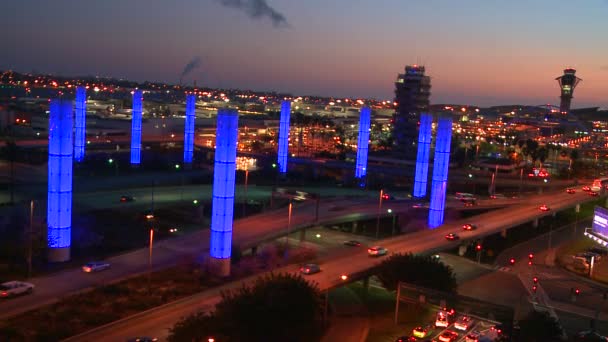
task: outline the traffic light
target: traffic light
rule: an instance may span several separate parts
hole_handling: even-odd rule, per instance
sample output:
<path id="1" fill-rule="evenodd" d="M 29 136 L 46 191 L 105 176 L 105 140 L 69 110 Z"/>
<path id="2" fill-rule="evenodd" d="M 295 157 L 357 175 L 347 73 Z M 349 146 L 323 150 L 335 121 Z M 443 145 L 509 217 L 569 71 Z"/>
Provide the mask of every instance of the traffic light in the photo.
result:
<path id="1" fill-rule="evenodd" d="M 509 261 L 510 265 L 514 265 L 515 263 L 515 259 L 513 258 L 512 257 Z"/>
<path id="2" fill-rule="evenodd" d="M 538 284 L 538 277 L 533 277 L 533 280 L 534 284 Z"/>
<path id="3" fill-rule="evenodd" d="M 528 256 L 529 259 L 528 264 L 528 265 L 532 265 L 532 263 L 534 256 L 531 252 Z"/>
<path id="4" fill-rule="evenodd" d="M 533 285 L 532 288 L 532 290 L 535 294 L 537 291 L 537 287 L 538 289 L 537 285 Z"/>
<path id="5" fill-rule="evenodd" d="M 574 292 L 574 293 L 577 297 L 580 293 L 580 291 L 577 287 Z"/>
<path id="6" fill-rule="evenodd" d="M 478 252 L 482 250 L 482 248 L 481 244 L 478 243 L 476 246 L 476 251 Z"/>

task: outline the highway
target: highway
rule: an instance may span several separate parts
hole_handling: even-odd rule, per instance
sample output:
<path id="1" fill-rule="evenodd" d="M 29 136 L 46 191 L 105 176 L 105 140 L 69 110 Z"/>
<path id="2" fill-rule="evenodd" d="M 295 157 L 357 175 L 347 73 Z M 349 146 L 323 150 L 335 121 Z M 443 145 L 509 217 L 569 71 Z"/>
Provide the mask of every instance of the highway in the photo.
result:
<path id="1" fill-rule="evenodd" d="M 463 240 L 471 240 L 493 234 L 543 216 L 551 215 L 554 211 L 572 207 L 577 204 L 597 199 L 581 191 L 574 194 L 567 194 L 564 190 L 524 199 L 521 204 L 479 215 L 469 219 L 446 223 L 442 227 L 432 230 L 424 230 L 409 234 L 383 240 L 376 243 L 389 249 L 389 253 L 432 253 L 457 246 L 462 241 L 447 241 L 444 237 L 446 233 L 454 232 L 459 234 Z M 181 300 L 139 315 L 134 316 L 78 336 L 69 341 L 90 341 L 110 336 L 115 340 L 125 339 L 134 336 L 156 336 L 161 338 L 167 335 L 167 329 L 183 316 L 199 309 L 207 309 L 219 300 L 218 292 L 214 289 Z M 323 271 L 306 278 L 318 284 L 322 291 L 341 286 L 343 282 L 339 277 L 344 274 L 349 275 L 349 281 L 368 274 L 371 269 L 381 262 L 382 258 L 369 257 L 364 247 L 342 250 L 321 258 L 318 262 Z M 461 231 L 463 223 L 475 223 L 479 227 L 473 231 Z M 539 204 L 547 204 L 552 210 L 545 212 L 539 210 Z M 297 265 L 280 269 L 283 271 L 298 272 Z M 226 287 L 237 287 L 247 280 L 224 285 Z M 350 212 L 355 212 L 360 206 L 354 205 L 348 208 Z"/>

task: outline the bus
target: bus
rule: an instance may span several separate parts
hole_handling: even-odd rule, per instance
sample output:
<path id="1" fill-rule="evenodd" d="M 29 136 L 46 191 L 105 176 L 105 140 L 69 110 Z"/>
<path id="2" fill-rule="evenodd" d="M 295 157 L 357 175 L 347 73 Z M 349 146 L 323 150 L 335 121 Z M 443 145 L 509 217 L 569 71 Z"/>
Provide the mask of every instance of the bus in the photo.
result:
<path id="1" fill-rule="evenodd" d="M 594 180 L 592 185 L 591 187 L 591 191 L 596 192 L 600 192 L 602 189 L 607 187 L 608 185 L 608 177 L 602 177 L 604 178 L 599 178 Z"/>

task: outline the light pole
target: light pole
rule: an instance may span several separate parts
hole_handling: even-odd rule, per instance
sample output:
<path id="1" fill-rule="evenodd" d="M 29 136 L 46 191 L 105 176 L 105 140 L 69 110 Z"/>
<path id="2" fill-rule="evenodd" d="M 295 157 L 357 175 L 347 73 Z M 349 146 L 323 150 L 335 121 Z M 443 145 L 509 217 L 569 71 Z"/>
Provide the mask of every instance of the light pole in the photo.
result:
<path id="1" fill-rule="evenodd" d="M 27 259 L 28 265 L 27 274 L 27 278 L 31 278 L 32 266 L 32 244 L 33 224 L 34 202 L 34 200 L 30 200 L 30 218 L 29 222 L 28 243 L 28 254 Z"/>
<path id="2" fill-rule="evenodd" d="M 247 199 L 248 182 L 248 178 L 249 170 L 247 169 L 245 169 L 245 179 L 244 192 L 244 196 L 243 213 L 243 217 L 247 216 L 246 215 Z"/>
<path id="3" fill-rule="evenodd" d="M 150 292 L 150 282 L 152 267 L 152 261 L 153 245 L 154 233 L 154 229 L 150 227 L 149 236 L 149 251 L 148 270 L 148 278 L 147 276 L 148 282 L 148 292 Z"/>
<path id="4" fill-rule="evenodd" d="M 377 214 L 376 234 L 376 238 L 378 238 L 379 237 L 379 233 L 380 219 L 382 204 L 383 198 L 384 193 L 383 190 L 384 189 L 380 190 L 379 202 Z"/>
<path id="5" fill-rule="evenodd" d="M 394 214 L 393 213 L 392 209 L 389 208 L 387 211 L 387 213 L 391 214 L 392 218 L 392 235 L 396 234 L 395 233 L 396 219 L 396 215 Z"/>
<path id="6" fill-rule="evenodd" d="M 286 260 L 288 256 L 289 241 L 289 237 L 291 225 L 292 211 L 292 207 L 293 207 L 291 199 L 290 200 L 288 208 L 288 215 L 287 234 L 285 240 L 285 252 L 284 254 Z"/>
<path id="7" fill-rule="evenodd" d="M 520 178 L 519 193 L 519 197 L 521 197 L 523 186 L 523 170 L 524 172 L 523 166 L 520 170 Z"/>
<path id="8" fill-rule="evenodd" d="M 492 174 L 491 185 L 491 189 L 490 194 L 493 195 L 495 194 L 495 189 L 496 185 L 495 185 L 498 169 L 498 164 L 496 164 L 494 173 Z"/>

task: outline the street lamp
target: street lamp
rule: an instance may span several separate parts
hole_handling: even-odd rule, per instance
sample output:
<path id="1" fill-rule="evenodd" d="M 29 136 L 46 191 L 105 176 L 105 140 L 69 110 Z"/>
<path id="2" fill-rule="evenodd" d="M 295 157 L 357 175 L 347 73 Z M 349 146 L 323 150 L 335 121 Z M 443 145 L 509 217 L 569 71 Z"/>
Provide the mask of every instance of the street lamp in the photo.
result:
<path id="1" fill-rule="evenodd" d="M 389 208 L 387 211 L 388 214 L 391 214 L 392 218 L 392 235 L 396 234 L 395 233 L 396 221 L 396 215 L 394 214 L 393 213 L 392 209 Z"/>
<path id="2" fill-rule="evenodd" d="M 243 213 L 243 217 L 247 216 L 246 215 L 247 200 L 248 180 L 248 176 L 249 172 L 248 168 L 246 169 L 245 170 L 245 177 L 244 196 Z"/>
<path id="3" fill-rule="evenodd" d="M 376 234 L 376 238 L 380 237 L 379 236 L 380 217 L 381 213 L 382 203 L 384 194 L 383 189 L 381 191 L 380 189 L 379 202 L 377 214 Z"/>
<path id="4" fill-rule="evenodd" d="M 285 251 L 284 256 L 286 260 L 288 256 L 289 240 L 288 242 L 291 226 L 292 211 L 293 205 L 290 199 L 288 210 L 288 215 L 287 234 L 285 240 Z"/>
<path id="5" fill-rule="evenodd" d="M 154 233 L 154 229 L 150 227 L 149 234 L 149 251 L 148 270 L 148 292 L 150 292 L 150 280 L 152 268 L 152 261 L 153 245 Z"/>
<path id="6" fill-rule="evenodd" d="M 28 242 L 28 254 L 27 259 L 28 265 L 27 276 L 28 280 L 31 276 L 32 268 L 32 244 L 33 224 L 34 204 L 34 200 L 30 200 L 30 219 L 29 223 Z"/>

